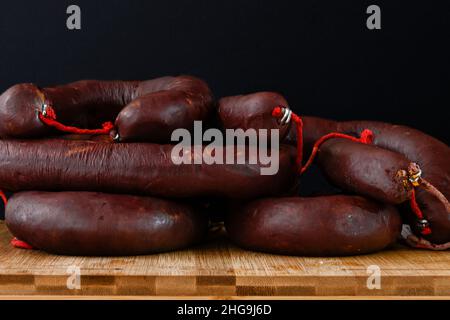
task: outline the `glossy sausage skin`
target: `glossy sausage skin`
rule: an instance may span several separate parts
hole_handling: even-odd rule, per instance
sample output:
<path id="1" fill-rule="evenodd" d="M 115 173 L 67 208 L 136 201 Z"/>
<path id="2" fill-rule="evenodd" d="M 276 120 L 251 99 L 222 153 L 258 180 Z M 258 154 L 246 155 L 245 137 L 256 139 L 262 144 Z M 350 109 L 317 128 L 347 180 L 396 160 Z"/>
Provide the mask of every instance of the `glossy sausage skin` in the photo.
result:
<path id="1" fill-rule="evenodd" d="M 57 132 L 42 123 L 38 116 L 44 102 L 51 106 L 55 110 L 58 121 L 66 125 L 84 128 L 99 128 L 103 122 L 116 120 L 114 135 L 119 134 L 121 141 L 136 141 L 169 142 L 172 130 L 179 128 L 191 129 L 194 120 L 206 120 L 213 108 L 213 95 L 205 82 L 197 78 L 189 76 L 179 76 L 177 77 L 164 77 L 146 81 L 110 81 L 84 80 L 65 85 L 47 88 L 40 88 L 33 84 L 18 84 L 5 91 L 0 97 L 0 138 L 40 138 Z"/>
<path id="2" fill-rule="evenodd" d="M 411 198 L 411 188 L 405 188 L 405 178 L 398 175 L 400 170 L 407 170 L 410 163 L 408 159 L 399 153 L 395 152 L 375 146 L 361 143 L 339 138 L 334 138 L 329 140 L 322 144 L 319 150 L 317 158 L 317 163 L 330 182 L 344 190 L 352 192 L 357 194 L 364 195 L 382 202 L 396 205 L 405 202 Z"/>
<path id="3" fill-rule="evenodd" d="M 365 129 L 371 129 L 374 134 L 374 144 L 379 147 L 399 153 L 410 161 L 418 164 L 422 171 L 422 177 L 436 187 L 446 198 L 450 200 L 450 148 L 444 143 L 418 130 L 405 126 L 373 121 L 357 121 L 339 122 L 313 117 L 302 117 L 304 125 L 303 137 L 304 135 L 305 154 L 309 153 L 315 141 L 329 132 L 340 132 L 358 135 Z M 432 233 L 423 237 L 433 243 L 440 244 L 450 242 L 450 214 L 436 197 L 420 188 L 417 188 L 417 201 L 430 225 Z M 295 131 L 291 130 L 288 137 L 291 142 L 295 142 Z M 412 230 L 419 234 L 415 223 L 411 223 Z M 413 217 L 413 213 L 408 213 L 407 217 Z"/>
<path id="4" fill-rule="evenodd" d="M 42 192 L 32 191 L 14 194 L 9 200 L 5 214 L 7 226 L 13 235 L 36 248 L 52 253 L 67 255 L 89 255 L 102 256 L 109 255 L 114 256 L 147 254 L 180 249 L 199 242 L 206 235 L 208 224 L 208 218 L 202 213 L 197 212 L 190 206 L 170 201 L 147 197 L 86 192 Z"/>
<path id="5" fill-rule="evenodd" d="M 155 196 L 179 198 L 213 196 L 228 198 L 250 198 L 284 194 L 290 189 L 295 181 L 295 166 L 291 146 L 281 146 L 279 156 L 279 171 L 273 175 L 261 175 L 261 167 L 267 167 L 259 162 L 254 164 L 248 158 L 245 164 L 185 164 L 175 165 L 172 158 L 173 145 L 165 145 L 145 143 L 125 143 L 119 144 L 97 141 L 83 141 L 55 139 L 45 140 L 0 140 L 0 189 L 12 191 L 32 190 L 49 191 L 92 191 L 151 195 Z M 203 149 L 191 148 L 190 159 L 202 157 Z M 231 146 L 224 149 L 222 153 L 232 152 L 235 148 Z M 251 152 L 251 159 L 258 161 L 256 152 Z"/>
<path id="6" fill-rule="evenodd" d="M 278 106 L 288 107 L 288 104 L 284 97 L 277 93 L 273 92 L 259 92 L 250 94 L 226 97 L 219 100 L 218 113 L 220 123 L 223 128 L 228 129 L 241 129 L 246 130 L 251 128 L 258 129 L 280 129 L 280 139 L 283 139 L 289 130 L 289 125 L 281 125 L 278 120 L 272 116 L 273 109 Z"/>
<path id="7" fill-rule="evenodd" d="M 395 242 L 401 231 L 401 220 L 397 211 L 394 207 L 357 196 L 335 195 L 306 198 L 295 197 L 289 198 L 269 198 L 254 201 L 230 211 L 226 221 L 226 229 L 232 241 L 242 247 L 252 250 L 289 255 L 320 256 L 339 256 L 365 254 L 378 251 L 387 248 Z"/>
<path id="8" fill-rule="evenodd" d="M 182 128 L 193 130 L 194 121 L 199 121 L 208 120 L 213 111 L 214 103 L 213 95 L 208 86 L 205 82 L 197 78 L 189 76 L 181 76 L 177 77 L 167 77 L 141 82 L 135 93 L 136 98 L 127 105 L 118 115 L 115 122 L 118 133 L 122 142 L 131 141 L 149 141 L 157 143 L 165 143 L 170 142 L 170 138 L 172 133 L 175 129 Z"/>

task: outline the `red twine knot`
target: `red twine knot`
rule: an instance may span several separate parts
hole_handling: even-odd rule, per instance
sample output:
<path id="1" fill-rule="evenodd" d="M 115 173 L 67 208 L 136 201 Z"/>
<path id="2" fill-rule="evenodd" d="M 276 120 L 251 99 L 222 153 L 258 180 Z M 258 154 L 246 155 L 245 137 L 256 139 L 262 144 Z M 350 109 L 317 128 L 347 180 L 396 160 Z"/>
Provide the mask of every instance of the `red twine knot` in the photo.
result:
<path id="1" fill-rule="evenodd" d="M 368 129 L 364 129 L 361 133 L 360 137 L 360 141 L 365 144 L 372 144 L 374 139 L 374 135 L 372 131 Z"/>
<path id="2" fill-rule="evenodd" d="M 272 111 L 272 116 L 276 118 L 281 118 L 281 125 L 288 125 L 291 119 L 295 123 L 297 132 L 297 155 L 296 164 L 300 169 L 302 165 L 303 151 L 303 123 L 300 117 L 290 110 L 289 108 L 280 106 L 276 106 Z"/>

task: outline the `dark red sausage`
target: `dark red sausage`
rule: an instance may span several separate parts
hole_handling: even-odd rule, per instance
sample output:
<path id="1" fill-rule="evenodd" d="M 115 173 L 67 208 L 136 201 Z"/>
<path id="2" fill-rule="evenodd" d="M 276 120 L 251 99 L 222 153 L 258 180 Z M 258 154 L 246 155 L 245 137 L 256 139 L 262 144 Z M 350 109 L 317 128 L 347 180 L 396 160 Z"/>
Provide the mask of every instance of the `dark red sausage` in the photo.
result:
<path id="1" fill-rule="evenodd" d="M 448 199 L 450 199 L 450 148 L 442 142 L 418 130 L 404 126 L 394 125 L 386 123 L 365 121 L 340 122 L 338 130 L 342 131 L 359 133 L 364 126 L 370 129 L 374 132 L 374 143 L 381 147 L 401 153 L 411 161 L 417 163 L 423 171 L 423 177 L 433 185 Z M 421 207 L 425 217 L 429 220 L 432 231 L 431 235 L 424 237 L 434 243 L 440 244 L 450 242 L 450 212 L 446 210 L 443 204 L 433 195 L 419 188 L 417 190 L 417 201 Z M 415 223 L 411 225 L 417 232 Z"/>
<path id="2" fill-rule="evenodd" d="M 198 120 L 200 121 L 207 120 L 212 112 L 214 99 L 211 91 L 206 83 L 199 79 L 188 76 L 180 76 L 178 77 L 167 77 L 141 82 L 135 93 L 136 98 L 120 111 L 116 119 L 116 130 L 120 137 L 120 141 L 150 141 L 158 143 L 162 143 L 169 142 L 172 133 L 175 129 L 182 128 L 188 129 L 192 131 L 194 121 Z"/>
<path id="3" fill-rule="evenodd" d="M 42 89 L 33 84 L 21 84 L 13 86 L 0 96 L 0 138 L 40 138 L 50 134 L 57 134 L 56 130 L 50 128 L 40 120 L 38 115 L 44 103 L 52 107 L 55 111 L 58 121 L 68 126 L 73 126 L 83 128 L 99 128 L 103 122 L 116 120 L 114 134 L 119 136 L 121 141 L 135 141 L 168 142 L 172 131 L 178 128 L 191 129 L 194 120 L 206 120 L 213 107 L 213 99 L 212 94 L 206 83 L 199 79 L 187 75 L 177 77 L 164 77 L 147 81 L 104 81 L 90 80 L 80 81 L 61 86 Z"/>
<path id="4" fill-rule="evenodd" d="M 340 132 L 358 135 L 365 129 L 371 129 L 374 134 L 374 144 L 382 148 L 399 153 L 411 162 L 417 163 L 423 172 L 422 177 L 436 187 L 446 198 L 450 200 L 450 148 L 442 142 L 418 130 L 403 126 L 371 121 L 359 121 L 339 122 L 313 117 L 302 117 L 304 126 L 303 136 L 306 154 L 310 152 L 315 141 L 324 135 L 331 132 Z M 417 201 L 430 225 L 432 233 L 424 238 L 437 244 L 450 242 L 450 213 L 441 202 L 433 195 L 418 187 L 416 194 Z M 295 142 L 295 131 L 291 130 L 288 139 Z M 411 223 L 412 229 L 419 234 L 415 223 Z M 413 217 L 411 212 L 407 217 Z"/>
<path id="5" fill-rule="evenodd" d="M 252 160 L 248 159 L 245 164 L 174 164 L 171 157 L 173 146 L 146 143 L 118 144 L 88 141 L 75 141 L 59 139 L 48 139 L 46 140 L 0 140 L 0 189 L 15 191 L 29 190 L 56 191 L 62 190 L 73 191 L 96 191 L 118 193 L 142 194 L 166 197 L 189 197 L 212 196 L 231 198 L 250 198 L 282 194 L 287 192 L 295 181 L 295 168 L 291 146 L 281 146 L 278 159 L 279 169 L 275 175 L 261 175 L 261 168 L 266 166 L 258 162 L 257 152 L 252 152 L 250 157 L 258 163 L 252 165 Z M 190 154 L 191 159 L 202 157 L 203 148 L 197 151 L 194 147 Z M 224 148 L 223 154 L 233 151 L 235 147 Z"/>
<path id="6" fill-rule="evenodd" d="M 38 116 L 44 103 L 48 103 L 56 112 L 58 121 L 70 126 L 93 128 L 99 127 L 103 122 L 113 120 L 123 107 L 132 100 L 140 82 L 87 80 L 71 83 L 66 85 L 48 88 L 40 88 L 31 83 L 15 85 L 4 92 L 0 97 L 0 138 L 39 138 L 57 132 L 43 123 Z"/>
<path id="7" fill-rule="evenodd" d="M 206 234 L 208 225 L 208 217 L 187 205 L 155 198 L 124 195 L 114 195 L 102 193 L 80 192 L 38 192 L 33 191 L 14 194 L 9 200 L 5 214 L 7 226 L 13 235 L 36 248 L 52 253 L 68 255 L 111 255 L 115 256 L 147 254 L 172 250 L 183 248 L 199 242 Z"/>
<path id="8" fill-rule="evenodd" d="M 344 190 L 358 194 L 367 196 L 385 203 L 394 204 L 399 204 L 411 199 L 411 187 L 408 188 L 407 177 L 399 175 L 401 170 L 407 170 L 410 163 L 408 159 L 399 153 L 375 146 L 338 138 L 334 138 L 327 141 L 320 146 L 317 158 L 317 163 L 324 173 L 330 182 Z"/>
<path id="9" fill-rule="evenodd" d="M 273 92 L 260 92 L 250 94 L 226 97 L 219 100 L 218 114 L 220 122 L 223 128 L 228 129 L 241 129 L 246 130 L 251 128 L 256 129 L 280 129 L 280 139 L 283 139 L 289 130 L 289 125 L 284 125 L 280 123 L 278 119 L 272 116 L 273 109 L 278 106 L 288 107 L 288 104 L 284 97 L 277 93 Z"/>
<path id="10" fill-rule="evenodd" d="M 378 251 L 387 248 L 395 242 L 401 231 L 401 219 L 396 209 L 392 206 L 376 202 L 357 196 L 336 195 L 307 198 L 271 198 L 253 201 L 241 207 L 233 208 L 227 217 L 226 228 L 231 239 L 238 245 L 248 249 L 279 254 L 315 256 L 335 256 L 365 254 Z"/>

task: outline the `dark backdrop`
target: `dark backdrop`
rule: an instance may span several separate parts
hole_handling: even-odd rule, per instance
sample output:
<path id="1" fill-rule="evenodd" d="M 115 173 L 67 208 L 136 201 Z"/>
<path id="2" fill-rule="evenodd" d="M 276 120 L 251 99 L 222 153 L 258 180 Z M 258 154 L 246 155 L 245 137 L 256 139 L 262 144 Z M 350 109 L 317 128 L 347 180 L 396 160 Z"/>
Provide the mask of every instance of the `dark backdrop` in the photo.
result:
<path id="1" fill-rule="evenodd" d="M 95 1 L 91 0 L 19 1 L 2 1 L 0 8 L 0 91 L 17 82 L 36 82 L 42 85 L 62 83 L 84 78 L 113 79 L 146 79 L 168 74 L 190 73 L 208 80 L 217 97 L 259 90 L 275 90 L 285 94 L 292 107 L 298 112 L 340 119 L 357 118 L 369 118 L 413 125 L 444 140 L 448 138 L 448 118 L 444 115 L 450 104 L 450 51 L 448 45 L 450 38 L 450 11 L 442 4 L 447 1 L 343 1 L 303 0 L 299 1 L 209 0 L 176 1 L 164 0 L 141 1 L 135 0 Z M 69 4 L 78 4 L 82 10 L 82 31 L 70 31 L 66 29 L 66 9 Z M 369 4 L 378 4 L 382 11 L 382 29 L 373 31 L 366 28 L 366 9 Z"/>
<path id="2" fill-rule="evenodd" d="M 43 86 L 86 78 L 103 79 L 146 79 L 164 75 L 185 73 L 199 76 L 209 82 L 217 97 L 261 90 L 275 90 L 285 95 L 293 109 L 299 113 L 341 119 L 373 119 L 411 125 L 448 142 L 450 63 L 450 10 L 444 6 L 445 1 L 342 1 L 304 0 L 300 1 L 212 0 L 179 1 L 161 0 L 144 1 L 132 0 L 93 1 L 89 0 L 19 1 L 2 1 L 0 8 L 0 92 L 18 82 L 35 82 Z M 69 4 L 78 4 L 82 10 L 82 31 L 69 31 L 66 27 L 66 9 Z M 382 30 L 367 30 L 366 25 L 366 7 L 371 4 L 378 4 L 382 11 Z"/>

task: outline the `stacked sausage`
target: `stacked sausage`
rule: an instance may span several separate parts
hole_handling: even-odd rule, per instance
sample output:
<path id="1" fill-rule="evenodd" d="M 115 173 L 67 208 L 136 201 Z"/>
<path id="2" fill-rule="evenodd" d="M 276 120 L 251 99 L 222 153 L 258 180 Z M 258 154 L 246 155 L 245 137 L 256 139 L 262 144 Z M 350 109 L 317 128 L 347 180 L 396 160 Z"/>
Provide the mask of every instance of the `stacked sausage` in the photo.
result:
<path id="1" fill-rule="evenodd" d="M 20 84 L 8 89 L 0 98 L 0 188 L 14 193 L 7 203 L 5 214 L 7 226 L 15 237 L 12 243 L 17 246 L 44 250 L 52 253 L 75 255 L 136 255 L 179 249 L 201 242 L 207 233 L 212 215 L 210 203 L 217 200 L 228 208 L 224 218 L 229 237 L 237 244 L 245 248 L 276 253 L 302 255 L 347 255 L 374 252 L 390 246 L 399 238 L 403 225 L 410 225 L 412 230 L 407 237 L 409 243 L 417 247 L 445 249 L 450 241 L 450 216 L 447 199 L 450 191 L 449 149 L 445 144 L 413 129 L 372 122 L 339 123 L 322 119 L 297 116 L 290 111 L 286 100 L 279 94 L 267 92 L 223 98 L 216 103 L 205 81 L 189 76 L 178 76 L 142 81 L 82 81 L 50 88 L 40 88 L 32 84 Z M 173 160 L 174 143 L 171 139 L 174 129 L 194 130 L 194 121 L 203 121 L 207 127 L 226 129 L 278 129 L 280 133 L 279 169 L 274 175 L 260 175 L 264 165 L 259 158 L 252 159 L 260 146 L 249 146 L 245 163 L 202 163 L 176 164 Z M 317 163 L 329 180 L 348 194 L 302 198 L 297 195 L 298 177 L 312 162 Z M 205 145 L 188 149 L 187 159 L 196 159 L 203 156 Z M 236 152 L 236 146 L 224 145 L 219 153 Z M 307 162 L 302 157 L 311 153 L 313 157 Z M 331 132 L 335 135 L 321 139 Z"/>
<path id="2" fill-rule="evenodd" d="M 288 104 L 268 92 L 222 99 L 219 108 L 222 122 L 233 126 L 278 128 L 285 138 L 285 142 L 297 145 L 300 160 L 298 170 L 300 174 L 308 170 L 312 163 L 316 163 L 329 182 L 340 188 L 345 194 L 312 197 L 308 198 L 294 197 L 261 199 L 233 208 L 226 222 L 228 233 L 237 244 L 250 249 L 276 253 L 302 255 L 346 255 L 372 252 L 390 246 L 399 237 L 412 247 L 444 251 L 450 247 L 450 149 L 446 144 L 415 129 L 386 123 L 363 121 L 338 122 L 312 117 L 299 117 L 286 108 Z M 273 99 L 273 105 L 282 106 L 271 109 L 255 108 L 247 101 L 257 98 Z M 271 116 L 294 119 L 295 126 L 291 126 L 288 131 L 272 121 Z M 302 154 L 311 155 L 304 160 Z"/>
<path id="3" fill-rule="evenodd" d="M 7 226 L 16 238 L 15 245 L 40 249 L 59 254 L 98 255 L 134 255 L 178 249 L 201 241 L 207 232 L 209 217 L 203 208 L 210 198 L 243 199 L 283 194 L 294 182 L 292 148 L 285 145 L 280 151 L 281 170 L 274 176 L 259 175 L 261 163 L 252 161 L 242 164 L 207 164 L 176 165 L 172 160 L 174 145 L 169 144 L 173 130 L 181 128 L 191 131 L 195 120 L 209 121 L 214 115 L 215 101 L 205 81 L 187 76 L 161 78 L 140 82 L 110 81 L 82 81 L 51 88 L 39 88 L 32 84 L 15 85 L 0 97 L 0 188 L 15 192 L 7 204 L 5 214 Z M 195 159 L 200 157 L 204 150 L 192 147 L 188 158 Z M 224 154 L 233 147 L 224 146 Z M 116 118 L 114 124 L 106 121 Z"/>

